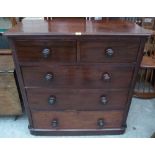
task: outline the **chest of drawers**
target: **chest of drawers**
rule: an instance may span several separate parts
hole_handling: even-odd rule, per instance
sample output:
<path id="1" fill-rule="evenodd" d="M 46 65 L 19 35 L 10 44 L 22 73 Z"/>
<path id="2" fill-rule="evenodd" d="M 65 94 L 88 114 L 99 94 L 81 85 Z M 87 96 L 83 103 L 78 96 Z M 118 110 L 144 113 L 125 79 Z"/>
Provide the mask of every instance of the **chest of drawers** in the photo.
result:
<path id="1" fill-rule="evenodd" d="M 29 119 L 29 128 L 32 134 L 47 135 L 69 135 L 104 134 L 120 134 L 124 132 L 126 127 L 126 121 L 136 77 L 143 53 L 144 44 L 146 39 L 150 34 L 150 32 L 141 28 L 135 24 L 122 21 L 88 21 L 77 19 L 61 19 L 62 20 L 40 21 L 25 21 L 4 34 L 9 38 L 12 46 L 17 73 L 27 114 Z"/>

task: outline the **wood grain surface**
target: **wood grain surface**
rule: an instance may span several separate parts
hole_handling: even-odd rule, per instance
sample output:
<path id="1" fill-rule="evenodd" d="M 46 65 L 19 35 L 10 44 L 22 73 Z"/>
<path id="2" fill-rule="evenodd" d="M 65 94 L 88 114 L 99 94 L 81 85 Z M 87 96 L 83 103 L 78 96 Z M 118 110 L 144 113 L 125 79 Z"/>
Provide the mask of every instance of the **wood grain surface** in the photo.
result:
<path id="1" fill-rule="evenodd" d="M 124 132 L 126 127 L 126 121 L 131 102 L 133 91 L 138 70 L 142 57 L 146 38 L 151 35 L 152 31 L 144 29 L 133 23 L 121 20 L 87 20 L 80 18 L 53 18 L 52 20 L 24 21 L 8 31 L 4 33 L 9 39 L 12 46 L 15 65 L 22 95 L 29 120 L 29 129 L 32 134 L 61 135 L 112 134 L 119 134 Z M 49 56 L 42 54 L 46 52 L 50 50 Z M 103 105 L 101 101 L 107 103 Z M 56 104 L 49 105 L 54 102 Z"/>

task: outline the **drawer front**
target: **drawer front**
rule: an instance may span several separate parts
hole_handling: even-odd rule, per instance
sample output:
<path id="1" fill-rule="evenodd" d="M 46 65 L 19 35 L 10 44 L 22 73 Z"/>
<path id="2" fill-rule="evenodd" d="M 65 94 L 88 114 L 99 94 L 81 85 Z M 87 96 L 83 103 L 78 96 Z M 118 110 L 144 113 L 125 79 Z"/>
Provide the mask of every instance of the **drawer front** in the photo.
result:
<path id="1" fill-rule="evenodd" d="M 80 50 L 81 62 L 92 62 L 96 63 L 111 62 L 135 62 L 137 57 L 139 45 L 139 39 L 130 39 L 132 40 L 124 39 L 113 40 L 111 39 L 107 40 L 95 41 L 81 41 L 80 44 Z"/>
<path id="2" fill-rule="evenodd" d="M 62 41 L 46 40 L 42 40 L 38 41 L 34 40 L 30 40 L 26 41 L 20 41 L 16 42 L 16 49 L 19 62 L 57 62 L 61 63 L 66 62 L 76 62 L 76 42 L 74 41 Z"/>
<path id="3" fill-rule="evenodd" d="M 128 91 L 116 91 L 96 90 L 88 90 L 62 89 L 27 89 L 27 93 L 29 104 L 32 109 L 39 110 L 98 110 L 117 109 L 124 109 L 127 99 Z"/>
<path id="4" fill-rule="evenodd" d="M 22 70 L 24 81 L 26 87 L 38 87 L 59 88 L 78 88 L 76 89 L 82 88 L 86 88 L 84 89 L 91 88 L 97 89 L 104 88 L 128 88 L 130 85 L 131 78 L 133 73 L 133 66 L 127 66 L 125 67 L 121 65 L 113 65 L 106 64 L 108 65 L 97 65 L 69 66 L 56 66 L 40 68 L 38 67 L 23 67 Z"/>
<path id="5" fill-rule="evenodd" d="M 64 129 L 95 129 L 114 128 L 120 128 L 122 124 L 123 116 L 123 111 L 104 111 L 106 112 L 98 111 L 89 111 L 85 112 L 83 111 L 75 112 L 71 111 L 63 112 L 54 111 L 54 112 L 49 111 L 43 112 L 45 111 L 34 111 L 36 112 L 32 112 L 32 115 L 34 128 L 39 129 L 51 129 L 55 130 Z"/>

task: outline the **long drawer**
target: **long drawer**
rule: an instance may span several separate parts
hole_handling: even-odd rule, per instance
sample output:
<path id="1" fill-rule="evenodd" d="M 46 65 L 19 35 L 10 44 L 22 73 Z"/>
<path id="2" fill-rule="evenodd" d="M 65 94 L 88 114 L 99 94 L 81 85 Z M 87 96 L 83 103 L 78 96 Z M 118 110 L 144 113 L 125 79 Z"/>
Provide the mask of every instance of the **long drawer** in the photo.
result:
<path id="1" fill-rule="evenodd" d="M 32 116 L 34 128 L 39 129 L 51 129 L 55 130 L 64 129 L 70 129 L 68 130 L 75 129 L 86 129 L 90 130 L 93 129 L 120 128 L 122 125 L 123 116 L 124 112 L 122 111 L 103 111 L 105 112 L 99 111 L 80 111 L 74 112 L 70 111 L 62 112 L 53 111 L 55 112 L 47 111 L 32 111 Z"/>
<path id="2" fill-rule="evenodd" d="M 80 42 L 80 54 L 81 62 L 91 62 L 96 63 L 115 62 L 119 63 L 124 62 L 134 62 L 136 61 L 139 47 L 139 39 L 130 39 L 116 38 L 118 39 L 113 39 L 95 40 L 84 40 Z"/>
<path id="3" fill-rule="evenodd" d="M 126 104 L 128 92 L 127 90 L 123 91 L 112 91 L 104 90 L 96 89 L 98 90 L 88 89 L 84 89 L 80 90 L 74 89 L 27 89 L 26 91 L 27 93 L 29 104 L 32 109 L 41 110 L 100 110 L 119 109 L 124 109 L 124 108 Z"/>
<path id="4" fill-rule="evenodd" d="M 60 63 L 69 62 L 76 62 L 76 43 L 73 39 L 73 41 L 68 41 L 62 40 L 64 41 L 50 40 L 24 40 L 16 42 L 16 50 L 19 62 L 48 62 L 52 63 L 51 62 L 55 63 L 56 62 Z"/>
<path id="5" fill-rule="evenodd" d="M 95 65 L 87 65 L 71 66 L 67 65 L 57 66 L 45 67 L 47 66 L 41 67 L 21 67 L 22 71 L 25 87 L 33 87 L 64 88 L 78 88 L 76 89 L 83 88 L 85 89 L 90 88 L 96 89 L 107 88 L 119 89 L 122 88 L 129 88 L 132 77 L 134 66 L 129 65 L 123 66 L 122 64 L 118 65 L 108 65 L 110 64 L 102 65 L 97 65 L 93 64 Z"/>

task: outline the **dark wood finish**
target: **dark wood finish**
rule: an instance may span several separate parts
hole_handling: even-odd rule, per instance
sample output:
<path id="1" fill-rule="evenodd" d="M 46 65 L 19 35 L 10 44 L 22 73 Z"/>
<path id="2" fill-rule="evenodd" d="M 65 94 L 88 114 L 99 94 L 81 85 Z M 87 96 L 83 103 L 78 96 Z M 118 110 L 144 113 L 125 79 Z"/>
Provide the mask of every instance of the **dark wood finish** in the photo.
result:
<path id="1" fill-rule="evenodd" d="M 22 71 L 25 87 L 34 87 L 65 88 L 111 88 L 115 89 L 124 88 L 129 88 L 130 86 L 130 80 L 132 76 L 133 72 L 133 66 L 123 65 L 111 65 L 107 64 L 103 65 L 97 65 L 93 64 L 95 65 L 79 65 L 81 66 L 74 65 L 56 66 L 52 65 L 51 67 L 39 68 L 41 67 L 30 67 L 32 68 L 26 67 L 22 67 Z M 52 74 L 52 78 L 49 80 L 45 79 L 48 74 Z M 110 78 L 106 80 L 106 76 L 104 77 L 107 73 Z"/>
<path id="2" fill-rule="evenodd" d="M 57 19 L 49 21 L 39 20 L 35 20 L 35 22 L 31 20 L 29 21 L 23 21 L 22 23 L 18 23 L 15 27 L 6 32 L 5 35 L 13 37 L 17 37 L 30 36 L 58 36 L 56 37 L 63 36 L 63 37 L 70 36 L 75 36 L 77 32 L 81 32 L 81 35 L 88 35 L 88 38 L 96 36 L 112 36 L 116 35 L 123 36 L 136 36 L 134 37 L 141 36 L 149 36 L 152 32 L 152 31 L 141 28 L 136 24 L 127 22 L 128 21 L 120 20 L 108 20 L 110 21 L 104 20 L 97 20 L 99 21 L 93 20 L 84 20 L 73 18 L 69 19 L 62 20 L 58 19 Z"/>
<path id="3" fill-rule="evenodd" d="M 114 39 L 116 40 L 111 39 L 99 40 L 101 41 L 91 40 L 81 41 L 80 44 L 80 48 L 81 62 L 91 62 L 95 63 L 116 62 L 120 62 L 118 63 L 125 62 L 135 62 L 137 57 L 137 51 L 139 47 L 139 44 L 140 40 L 138 39 L 133 39 L 131 40 L 123 38 L 121 39 Z M 110 51 L 108 54 L 108 50 L 111 50 L 112 52 L 110 55 Z M 128 54 L 128 58 L 127 56 Z"/>
<path id="4" fill-rule="evenodd" d="M 41 62 L 45 62 L 49 63 L 52 62 L 56 63 L 57 62 L 61 63 L 68 62 L 76 62 L 76 42 L 74 41 L 64 41 L 46 40 L 18 40 L 20 41 L 16 41 L 17 51 L 18 58 L 20 62 L 37 62 L 37 63 Z M 49 49 L 49 54 L 43 54 L 43 52 L 45 49 Z"/>
<path id="5" fill-rule="evenodd" d="M 10 39 L 12 44 L 14 59 L 21 91 L 29 121 L 29 129 L 32 134 L 55 135 L 76 135 L 81 134 L 85 135 L 94 134 L 120 134 L 124 132 L 126 127 L 126 121 L 130 105 L 136 78 L 143 52 L 145 40 L 152 32 L 139 27 L 138 25 L 124 21 L 116 20 L 111 20 L 91 21 L 73 18 L 68 19 L 53 19 L 49 21 L 39 20 L 41 21 L 23 21 L 4 34 Z M 55 48 L 53 56 L 48 53 Z"/>
<path id="6" fill-rule="evenodd" d="M 29 127 L 30 133 L 37 136 L 39 135 L 40 137 L 40 135 L 45 136 L 50 136 L 48 135 L 55 136 L 70 136 L 85 135 L 85 136 L 88 135 L 86 136 L 95 135 L 110 135 L 108 134 L 115 135 L 122 134 L 124 133 L 126 128 L 124 127 L 118 128 L 98 129 L 100 130 L 96 129 L 92 130 L 93 129 L 82 130 L 82 131 L 78 129 L 79 130 L 72 130 L 74 129 L 70 130 L 72 129 L 68 130 L 70 129 L 64 130 L 57 130 L 41 129 L 36 129 Z"/>
<path id="7" fill-rule="evenodd" d="M 73 129 L 81 129 L 79 130 L 86 129 L 94 129 L 113 128 L 120 128 L 122 124 L 122 118 L 123 120 L 122 114 L 123 116 L 123 111 L 110 111 L 112 112 L 104 111 L 105 112 L 101 111 L 84 111 L 77 112 L 79 111 L 74 112 L 70 111 L 64 112 L 55 112 L 57 111 L 50 113 L 52 112 L 38 111 L 34 111 L 36 112 L 32 112 L 32 117 L 34 121 L 34 128 L 39 129 L 49 129 L 53 130 Z M 98 120 L 101 119 L 104 121 L 104 124 L 102 128 L 98 123 Z M 56 124 L 54 124 L 54 121 L 57 121 Z"/>
<path id="8" fill-rule="evenodd" d="M 25 93 L 23 81 L 20 68 L 19 63 L 17 57 L 17 55 L 15 51 L 15 47 L 13 41 L 14 40 L 9 39 L 10 44 L 12 48 L 13 57 L 15 65 L 15 72 L 17 76 L 16 77 L 16 81 L 18 81 L 19 89 L 20 92 L 22 97 L 22 100 L 24 104 L 25 109 L 24 109 L 26 113 L 28 116 L 29 126 L 32 126 L 32 123 L 31 114 L 27 100 L 26 93 Z"/>
<path id="9" fill-rule="evenodd" d="M 128 94 L 128 90 L 118 91 L 114 91 L 108 90 L 102 89 L 104 90 L 97 89 L 99 90 L 93 89 L 80 89 L 82 90 L 76 89 L 49 89 L 27 89 L 27 94 L 30 106 L 32 109 L 41 110 L 54 110 L 52 111 L 59 110 L 102 110 L 119 109 L 123 109 L 125 108 Z M 51 98 L 51 102 L 49 102 L 49 100 L 51 96 L 55 98 Z"/>

